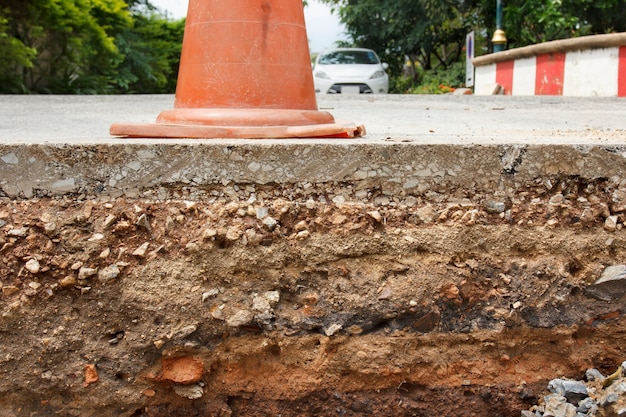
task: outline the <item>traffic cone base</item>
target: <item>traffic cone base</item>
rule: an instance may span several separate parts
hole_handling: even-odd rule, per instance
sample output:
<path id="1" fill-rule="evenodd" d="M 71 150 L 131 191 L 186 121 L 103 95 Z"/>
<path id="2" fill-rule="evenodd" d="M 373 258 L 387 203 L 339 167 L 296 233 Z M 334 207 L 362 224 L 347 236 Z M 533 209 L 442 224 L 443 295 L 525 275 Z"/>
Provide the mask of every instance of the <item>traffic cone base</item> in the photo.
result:
<path id="1" fill-rule="evenodd" d="M 239 126 L 295 126 L 315 124 L 325 124 L 334 123 L 334 119 L 332 115 L 327 112 L 307 110 L 295 110 L 283 109 L 279 110 L 267 109 L 205 109 L 183 108 L 184 109 L 163 110 L 157 118 L 157 123 L 193 124 Z"/>
<path id="2" fill-rule="evenodd" d="M 357 138 L 365 135 L 365 128 L 361 125 L 357 126 L 353 123 L 341 123 L 289 126 L 225 126 L 194 124 L 172 124 L 159 123 L 155 124 L 115 124 L 111 126 L 111 135 L 128 138 L 185 138 L 198 139 L 221 138 L 250 139 L 274 139 L 297 138 Z"/>
<path id="3" fill-rule="evenodd" d="M 316 99 L 304 17 L 302 0 L 190 0 L 183 43 L 174 109 L 163 111 L 153 125 L 114 124 L 110 128 L 111 135 L 124 137 L 191 138 L 271 138 L 306 137 L 354 137 L 364 135 L 364 128 L 351 124 L 336 123 L 331 114 L 318 110 Z"/>

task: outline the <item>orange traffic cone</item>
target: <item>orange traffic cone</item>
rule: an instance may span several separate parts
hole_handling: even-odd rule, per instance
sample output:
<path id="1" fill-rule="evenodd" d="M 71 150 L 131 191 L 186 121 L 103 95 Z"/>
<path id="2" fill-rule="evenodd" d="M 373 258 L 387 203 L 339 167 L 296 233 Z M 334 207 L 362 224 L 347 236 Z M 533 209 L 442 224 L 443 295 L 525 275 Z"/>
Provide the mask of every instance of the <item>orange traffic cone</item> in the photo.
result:
<path id="1" fill-rule="evenodd" d="M 111 135 L 125 137 L 189 138 L 282 138 L 305 137 L 355 137 L 364 135 L 364 128 L 351 123 L 338 124 L 330 113 L 318 110 L 314 88 L 302 0 L 190 0 L 185 30 L 174 109 L 161 112 L 155 124 L 113 124 L 110 128 Z"/>

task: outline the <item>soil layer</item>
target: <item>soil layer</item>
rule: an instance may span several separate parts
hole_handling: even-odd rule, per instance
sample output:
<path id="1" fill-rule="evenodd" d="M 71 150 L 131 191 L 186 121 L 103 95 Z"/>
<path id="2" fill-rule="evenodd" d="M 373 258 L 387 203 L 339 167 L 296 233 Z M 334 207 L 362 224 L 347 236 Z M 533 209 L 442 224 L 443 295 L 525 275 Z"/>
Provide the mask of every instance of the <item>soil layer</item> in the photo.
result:
<path id="1" fill-rule="evenodd" d="M 433 416 L 517 416 L 540 398 L 549 380 L 560 376 L 580 379 L 591 366 L 610 374 L 626 357 L 626 298 L 623 291 L 605 293 L 595 282 L 608 267 L 626 264 L 626 185 L 612 179 L 586 182 L 577 178 L 561 178 L 503 193 L 467 195 L 460 191 L 391 197 L 371 191 L 342 197 L 337 184 L 310 184 L 306 195 L 270 185 L 252 189 L 216 187 L 192 198 L 176 187 L 168 190 L 169 199 L 85 196 L 0 200 L 0 338 L 0 416 L 306 416 Z"/>

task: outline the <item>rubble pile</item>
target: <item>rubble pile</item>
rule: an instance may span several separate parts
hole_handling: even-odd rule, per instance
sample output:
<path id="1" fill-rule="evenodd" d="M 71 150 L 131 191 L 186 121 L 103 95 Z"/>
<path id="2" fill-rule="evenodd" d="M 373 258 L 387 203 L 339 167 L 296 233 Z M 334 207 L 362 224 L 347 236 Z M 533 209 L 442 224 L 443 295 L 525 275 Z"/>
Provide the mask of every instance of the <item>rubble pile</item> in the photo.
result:
<path id="1" fill-rule="evenodd" d="M 626 362 L 625 360 L 613 374 L 606 376 L 594 368 L 588 369 L 585 374 L 585 380 L 557 379 L 551 380 L 548 385 L 549 394 L 543 397 L 543 401 L 539 405 L 533 406 L 529 411 L 523 410 L 521 416 L 525 417 L 626 417 Z"/>

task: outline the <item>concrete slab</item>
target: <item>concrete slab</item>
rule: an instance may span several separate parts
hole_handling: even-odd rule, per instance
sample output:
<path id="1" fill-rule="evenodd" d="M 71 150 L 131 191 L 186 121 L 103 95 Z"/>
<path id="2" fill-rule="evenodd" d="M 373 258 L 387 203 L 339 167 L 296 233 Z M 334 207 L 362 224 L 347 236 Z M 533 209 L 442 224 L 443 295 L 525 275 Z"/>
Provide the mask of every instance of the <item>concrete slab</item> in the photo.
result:
<path id="1" fill-rule="evenodd" d="M 467 96 L 388 95 L 384 96 L 318 96 L 319 107 L 332 113 L 337 120 L 346 120 L 364 124 L 369 132 L 365 138 L 355 142 L 362 143 L 389 140 L 407 140 L 430 144 L 437 143 L 467 144 L 472 143 L 548 143 L 552 144 L 579 143 L 621 144 L 626 138 L 626 99 L 612 98 L 517 97 L 503 96 L 482 97 Z M 167 95 L 137 96 L 0 96 L 0 142 L 8 143 L 129 143 L 128 139 L 122 140 L 109 137 L 109 125 L 114 122 L 153 123 L 160 111 L 173 108 L 174 97 Z M 173 142 L 149 140 L 149 143 Z M 307 140 L 297 140 L 292 143 L 300 143 Z"/>
<path id="2" fill-rule="evenodd" d="M 334 140 L 304 139 L 282 140 L 189 140 L 121 139 L 108 136 L 109 125 L 114 122 L 152 123 L 161 110 L 172 108 L 174 96 L 0 96 L 0 196 L 26 197 L 81 193 L 91 195 L 136 195 L 140 192 L 176 186 L 207 187 L 252 184 L 316 184 L 342 182 L 353 184 L 356 188 L 381 187 L 396 195 L 405 195 L 437 188 L 494 189 L 505 183 L 521 185 L 558 176 L 573 176 L 590 179 L 622 176 L 626 170 L 626 100 L 614 98 L 581 99 L 557 97 L 391 96 L 319 96 L 319 108 L 330 111 L 337 120 L 346 120 L 366 125 L 368 133 L 365 138 Z"/>

